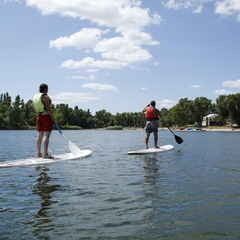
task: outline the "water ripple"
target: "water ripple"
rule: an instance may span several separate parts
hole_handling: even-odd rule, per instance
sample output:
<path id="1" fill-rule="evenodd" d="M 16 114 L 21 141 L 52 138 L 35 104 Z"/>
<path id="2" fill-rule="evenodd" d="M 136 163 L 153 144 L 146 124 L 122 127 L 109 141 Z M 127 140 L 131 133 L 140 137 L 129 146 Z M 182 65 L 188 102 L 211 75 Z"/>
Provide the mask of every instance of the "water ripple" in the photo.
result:
<path id="1" fill-rule="evenodd" d="M 163 131 L 159 133 L 159 141 L 163 144 L 175 144 L 175 149 L 171 151 L 147 156 L 137 155 L 127 155 L 128 151 L 144 147 L 144 131 L 65 131 L 66 137 L 83 149 L 93 149 L 93 154 L 87 158 L 66 162 L 60 162 L 52 164 L 19 168 L 0 169 L 0 193 L 0 223 L 1 239 L 132 239 L 240 239 L 240 196 L 239 192 L 240 176 L 239 146 L 240 140 L 238 133 L 196 132 L 181 132 L 181 136 L 184 140 L 183 144 L 177 145 L 169 131 Z M 2 131 L 0 137 L 2 143 L 0 161 L 4 161 L 21 158 L 36 156 L 35 141 L 37 133 L 33 131 Z M 68 151 L 66 144 L 57 131 L 53 131 L 50 144 L 50 154 L 60 154 Z M 16 147 L 16 153 L 11 152 L 12 146 Z M 149 144 L 153 144 L 152 137 Z"/>

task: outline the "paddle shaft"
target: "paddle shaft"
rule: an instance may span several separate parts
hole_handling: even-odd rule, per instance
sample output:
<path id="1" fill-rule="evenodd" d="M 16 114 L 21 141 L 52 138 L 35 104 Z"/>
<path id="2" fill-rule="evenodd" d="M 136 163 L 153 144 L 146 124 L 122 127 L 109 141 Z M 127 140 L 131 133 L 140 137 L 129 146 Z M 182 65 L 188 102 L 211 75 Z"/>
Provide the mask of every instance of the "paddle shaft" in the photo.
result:
<path id="1" fill-rule="evenodd" d="M 172 130 L 168 127 L 169 126 L 164 123 L 165 125 L 170 131 L 173 135 L 175 135 Z"/>
<path id="2" fill-rule="evenodd" d="M 160 119 L 164 124 L 170 131 L 174 136 L 175 134 L 173 132 L 168 126 L 162 119 Z"/>
<path id="3" fill-rule="evenodd" d="M 180 144 L 183 142 L 183 139 L 178 136 L 176 136 L 173 132 L 163 120 L 161 118 L 162 121 L 165 125 L 170 131 L 174 136 L 177 143 Z"/>
<path id="4" fill-rule="evenodd" d="M 65 137 L 60 129 L 55 122 L 53 122 L 55 126 L 57 129 L 67 142 L 69 142 L 66 137 Z"/>
<path id="5" fill-rule="evenodd" d="M 53 122 L 53 123 L 59 132 L 62 134 L 62 132 L 55 122 Z"/>

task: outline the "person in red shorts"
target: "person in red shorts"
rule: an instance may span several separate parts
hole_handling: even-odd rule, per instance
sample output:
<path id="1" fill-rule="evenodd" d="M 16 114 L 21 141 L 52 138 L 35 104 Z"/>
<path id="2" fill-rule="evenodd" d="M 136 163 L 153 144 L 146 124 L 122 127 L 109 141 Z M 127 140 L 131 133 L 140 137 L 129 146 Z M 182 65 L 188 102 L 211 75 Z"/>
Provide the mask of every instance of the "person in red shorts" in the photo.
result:
<path id="1" fill-rule="evenodd" d="M 47 95 L 48 91 L 48 85 L 46 84 L 41 84 L 39 88 L 39 94 L 35 94 L 33 98 L 33 100 L 34 108 L 37 114 L 37 118 L 38 136 L 36 141 L 37 147 L 38 152 L 37 157 L 41 157 L 50 159 L 54 158 L 54 157 L 48 154 L 48 149 L 50 136 L 53 128 L 53 122 L 55 122 L 55 119 L 53 113 L 51 109 L 51 100 L 49 96 Z M 44 134 L 45 134 L 45 136 L 43 142 L 44 153 L 42 155 L 41 150 L 41 145 Z"/>
<path id="2" fill-rule="evenodd" d="M 148 144 L 150 135 L 153 131 L 154 137 L 154 147 L 156 148 L 160 148 L 157 146 L 158 138 L 158 127 L 157 122 L 158 118 L 162 118 L 161 117 L 160 111 L 156 108 L 155 107 L 156 104 L 155 101 L 151 101 L 151 103 L 146 106 L 142 111 L 142 112 L 146 112 L 145 116 L 146 122 L 146 131 L 145 144 L 145 148 L 148 149 Z"/>

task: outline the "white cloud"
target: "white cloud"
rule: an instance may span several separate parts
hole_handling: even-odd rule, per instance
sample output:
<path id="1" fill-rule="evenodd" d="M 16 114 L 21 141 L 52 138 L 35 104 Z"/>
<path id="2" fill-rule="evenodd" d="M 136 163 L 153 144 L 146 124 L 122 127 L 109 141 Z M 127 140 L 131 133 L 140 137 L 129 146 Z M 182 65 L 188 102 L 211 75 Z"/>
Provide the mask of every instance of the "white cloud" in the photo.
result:
<path id="1" fill-rule="evenodd" d="M 220 95 L 225 95 L 234 94 L 234 92 L 225 90 L 223 89 L 219 90 L 217 90 L 216 89 L 215 94 Z"/>
<path id="2" fill-rule="evenodd" d="M 146 87 L 142 87 L 141 90 L 147 90 L 147 88 Z"/>
<path id="3" fill-rule="evenodd" d="M 15 1 L 14 2 L 22 3 L 22 1 L 20 0 L 4 0 L 4 3 Z"/>
<path id="4" fill-rule="evenodd" d="M 84 71 L 89 73 L 98 72 L 100 70 L 98 69 L 86 69 L 88 70 L 84 70 Z"/>
<path id="5" fill-rule="evenodd" d="M 158 41 L 152 40 L 152 36 L 148 33 L 144 32 L 144 28 L 151 24 L 160 24 L 162 20 L 160 15 L 156 14 L 151 15 L 148 8 L 141 8 L 141 0 L 85 0 L 63 0 L 59 1 L 53 0 L 26 0 L 28 6 L 32 6 L 35 7 L 45 15 L 56 14 L 63 16 L 68 16 L 82 20 L 87 19 L 101 27 L 104 26 L 112 29 L 103 30 L 96 28 L 85 28 L 69 36 L 63 36 L 49 42 L 49 47 L 51 48 L 55 47 L 60 50 L 67 47 L 75 47 L 79 49 L 87 48 L 84 53 L 89 53 L 91 48 L 93 53 L 100 53 L 102 58 L 123 62 L 123 65 L 119 68 L 110 68 L 113 69 L 119 69 L 128 66 L 124 63 L 138 63 L 151 61 L 152 57 L 148 50 L 143 48 L 142 45 L 148 45 L 150 46 L 159 45 Z M 105 35 L 110 32 L 112 37 L 103 39 L 101 35 Z M 66 61 L 62 64 L 65 65 Z"/>
<path id="6" fill-rule="evenodd" d="M 162 108 L 170 108 L 174 106 L 177 102 L 173 100 L 170 100 L 166 99 L 162 101 L 158 101 L 158 105 Z"/>
<path id="7" fill-rule="evenodd" d="M 140 6 L 142 1 L 138 0 L 75 0 L 63 0 L 59 1 L 55 0 L 26 0 L 26 5 L 35 7 L 45 15 L 58 14 L 62 16 L 69 16 L 75 18 L 84 19 L 88 19 L 97 24 L 101 26 L 113 27 L 120 31 L 127 28 L 132 29 L 142 29 L 146 26 L 152 24 L 159 24 L 161 20 L 161 17 L 155 13 L 156 14 L 149 16 L 149 8 L 143 9 Z"/>
<path id="8" fill-rule="evenodd" d="M 202 3 L 209 1 L 207 0 L 169 0 L 162 3 L 165 7 L 171 9 L 171 8 L 175 10 L 184 9 L 189 10 L 196 11 L 196 8 L 199 12 L 199 7 L 202 7 Z M 212 0 L 208 0 L 210 1 Z"/>
<path id="9" fill-rule="evenodd" d="M 93 28 L 83 28 L 82 30 L 76 33 L 69 36 L 70 37 L 64 36 L 66 37 L 61 37 L 55 40 L 51 40 L 49 44 L 49 46 L 50 48 L 55 47 L 59 49 L 60 51 L 62 48 L 69 47 L 75 47 L 79 49 L 86 48 L 90 48 L 95 47 L 101 38 L 101 34 L 104 34 L 108 31 L 103 31 L 99 29 Z"/>
<path id="10" fill-rule="evenodd" d="M 57 104 L 54 102 L 63 103 L 67 103 L 71 102 L 72 103 L 83 102 L 87 102 L 95 100 L 98 100 L 102 98 L 96 97 L 91 93 L 87 93 L 71 92 L 62 92 L 64 93 L 55 94 L 57 95 L 52 95 L 50 96 L 53 101 L 54 104 Z"/>
<path id="11" fill-rule="evenodd" d="M 86 80 L 94 80 L 96 77 L 93 75 L 89 75 L 88 77 L 84 76 L 74 76 L 68 77 L 68 79 L 72 78 L 73 79 Z"/>
<path id="12" fill-rule="evenodd" d="M 203 86 L 199 85 L 191 85 L 190 88 L 201 88 Z"/>
<path id="13" fill-rule="evenodd" d="M 96 60 L 95 62 L 94 58 L 88 57 L 80 61 L 68 60 L 62 63 L 61 67 L 72 69 L 89 68 L 98 68 L 103 69 L 101 68 L 113 69 L 118 70 L 127 66 L 129 66 L 129 63 L 117 61 L 107 60 L 100 61 L 102 60 Z"/>
<path id="14" fill-rule="evenodd" d="M 146 62 L 151 60 L 152 56 L 147 50 L 137 46 L 133 46 L 133 47 L 130 52 L 124 51 L 118 51 L 106 52 L 102 53 L 102 57 L 107 59 L 111 59 L 123 62 L 131 63 L 135 63 Z"/>
<path id="15" fill-rule="evenodd" d="M 93 74 L 89 76 L 89 80 L 94 80 L 96 78 L 95 75 L 93 75 Z"/>
<path id="16" fill-rule="evenodd" d="M 235 88 L 240 87 L 240 79 L 239 79 L 235 81 L 232 81 L 228 80 L 230 81 L 226 81 L 222 82 L 222 84 L 224 87 Z"/>
<path id="17" fill-rule="evenodd" d="M 67 78 L 77 79 L 84 80 L 88 79 L 88 77 L 82 76 L 72 76 Z"/>
<path id="18" fill-rule="evenodd" d="M 137 29 L 133 30 L 126 30 L 122 32 L 122 36 L 107 38 L 102 39 L 101 34 L 105 34 L 109 31 L 101 31 L 100 29 L 92 28 L 85 28 L 80 31 L 74 34 L 69 37 L 61 37 L 55 40 L 50 41 L 49 47 L 55 47 L 60 50 L 65 47 L 75 47 L 79 49 L 84 48 L 92 48 L 94 53 L 100 53 L 103 58 L 116 60 L 134 63 L 148 61 L 153 57 L 147 50 L 139 46 L 142 45 L 159 45 L 159 42 L 153 41 L 151 35 L 145 32 L 141 32 Z"/>
<path id="19" fill-rule="evenodd" d="M 84 88 L 88 88 L 96 90 L 111 91 L 118 91 L 118 90 L 115 86 L 111 85 L 104 84 L 98 83 L 87 83 L 89 84 L 85 84 L 80 87 Z"/>
<path id="20" fill-rule="evenodd" d="M 215 12 L 216 14 L 220 14 L 224 16 L 235 15 L 237 15 L 237 20 L 240 21 L 240 1 L 238 0 L 223 0 L 221 1 L 216 1 L 215 4 L 215 8 L 216 6 Z"/>
<path id="21" fill-rule="evenodd" d="M 152 64 L 156 66 L 161 65 L 161 62 L 156 61 L 157 62 L 155 62 Z"/>
<path id="22" fill-rule="evenodd" d="M 203 6 L 201 5 L 199 6 L 194 10 L 193 9 L 193 13 L 201 13 L 203 8 Z"/>
<path id="23" fill-rule="evenodd" d="M 162 3 L 166 8 L 177 10 L 182 9 L 188 10 L 186 11 L 191 11 L 194 13 L 201 13 L 203 10 L 204 4 L 206 4 L 210 2 L 214 3 L 215 7 L 215 14 L 219 14 L 223 16 L 235 15 L 237 16 L 237 20 L 240 21 L 240 1 L 238 0 L 218 0 L 220 1 L 212 0 L 167 0 Z"/>

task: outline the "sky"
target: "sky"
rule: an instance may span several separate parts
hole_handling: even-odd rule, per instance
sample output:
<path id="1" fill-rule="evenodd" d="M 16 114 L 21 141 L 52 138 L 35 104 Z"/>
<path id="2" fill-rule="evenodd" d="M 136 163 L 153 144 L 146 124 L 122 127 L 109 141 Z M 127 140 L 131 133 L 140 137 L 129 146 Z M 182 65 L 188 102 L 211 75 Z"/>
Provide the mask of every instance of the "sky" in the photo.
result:
<path id="1" fill-rule="evenodd" d="M 158 108 L 170 108 L 177 104 L 181 98 L 187 98 L 193 100 L 198 97 L 206 97 L 214 103 L 219 95 L 234 94 L 240 92 L 240 0 L 90 0 L 0 0 L 0 93 L 9 93 L 13 102 L 18 94 L 26 102 L 33 98 L 34 94 L 38 93 L 40 84 L 45 83 L 49 86 L 49 94 L 54 105 L 62 103 L 68 104 L 72 109 L 76 106 L 81 109 L 88 110 L 94 115 L 96 111 L 105 110 L 113 114 L 127 112 L 140 112 L 151 100 L 155 100 Z"/>

